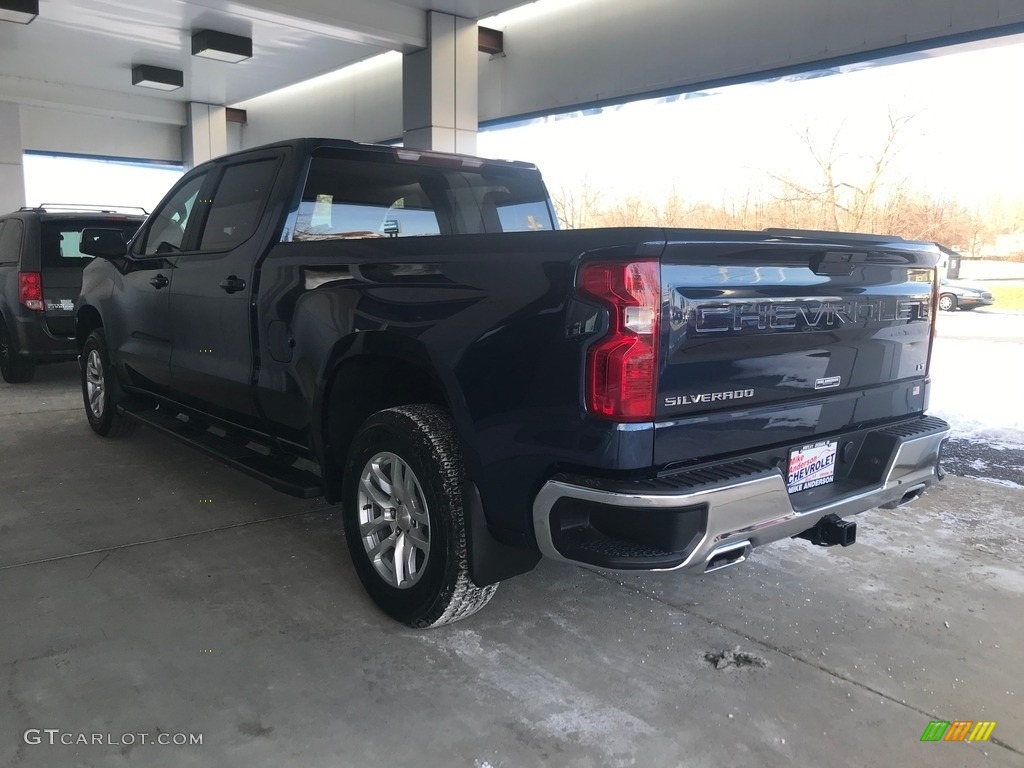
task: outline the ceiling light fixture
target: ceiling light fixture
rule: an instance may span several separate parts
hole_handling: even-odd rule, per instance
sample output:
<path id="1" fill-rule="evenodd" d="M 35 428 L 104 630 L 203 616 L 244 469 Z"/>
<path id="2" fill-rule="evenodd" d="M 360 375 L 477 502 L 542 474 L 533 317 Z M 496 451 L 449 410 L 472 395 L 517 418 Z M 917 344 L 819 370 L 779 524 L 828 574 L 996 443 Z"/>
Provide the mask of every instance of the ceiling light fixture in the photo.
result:
<path id="1" fill-rule="evenodd" d="M 4 21 L 24 24 L 28 24 L 34 20 L 38 15 L 39 11 L 39 4 L 38 0 L 0 0 L 0 21 Z"/>
<path id="2" fill-rule="evenodd" d="M 252 57 L 252 42 L 251 38 L 210 30 L 201 30 L 192 35 L 192 55 L 229 63 L 236 63 Z"/>
<path id="3" fill-rule="evenodd" d="M 183 71 L 148 65 L 139 65 L 132 68 L 132 81 L 134 85 L 166 91 L 175 90 L 183 86 Z"/>

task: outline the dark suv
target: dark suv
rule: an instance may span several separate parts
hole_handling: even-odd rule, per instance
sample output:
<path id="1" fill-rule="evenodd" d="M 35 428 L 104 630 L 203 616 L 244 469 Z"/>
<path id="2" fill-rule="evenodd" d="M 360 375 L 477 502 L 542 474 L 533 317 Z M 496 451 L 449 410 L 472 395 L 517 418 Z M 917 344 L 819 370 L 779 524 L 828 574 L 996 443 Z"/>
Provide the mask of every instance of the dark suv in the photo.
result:
<path id="1" fill-rule="evenodd" d="M 0 218 L 0 373 L 5 381 L 12 383 L 29 381 L 33 377 L 36 363 L 74 360 L 77 355 L 74 322 L 74 305 L 81 289 L 82 271 L 91 258 L 79 250 L 81 231 L 88 227 L 121 230 L 128 241 L 144 220 L 144 216 L 66 206 L 23 208 Z"/>

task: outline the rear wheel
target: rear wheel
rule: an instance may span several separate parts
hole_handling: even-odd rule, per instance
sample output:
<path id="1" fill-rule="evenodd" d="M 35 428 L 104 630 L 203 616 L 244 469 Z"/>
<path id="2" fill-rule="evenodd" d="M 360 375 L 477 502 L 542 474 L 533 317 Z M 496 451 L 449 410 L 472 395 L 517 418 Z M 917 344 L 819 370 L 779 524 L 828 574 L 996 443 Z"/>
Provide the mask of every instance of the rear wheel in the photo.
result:
<path id="1" fill-rule="evenodd" d="M 17 355 L 13 347 L 9 331 L 5 323 L 0 320 L 0 374 L 7 383 L 22 383 L 30 381 L 34 377 L 35 367 L 35 362 L 29 358 Z"/>
<path id="2" fill-rule="evenodd" d="M 956 309 L 957 305 L 957 300 L 955 295 L 949 294 L 941 294 L 939 301 L 939 309 L 945 311 L 952 311 Z"/>
<path id="3" fill-rule="evenodd" d="M 112 438 L 129 436 L 136 431 L 138 423 L 116 412 L 118 386 L 110 362 L 102 329 L 95 329 L 88 337 L 83 348 L 80 360 L 82 388 L 86 414 L 91 428 L 99 435 Z"/>
<path id="4" fill-rule="evenodd" d="M 460 489 L 465 474 L 451 419 L 445 411 L 433 405 L 414 405 L 387 409 L 372 416 L 363 425 L 352 444 L 345 471 L 342 513 L 348 547 L 361 582 L 377 605 L 395 619 L 415 628 L 440 626 L 466 618 L 487 604 L 498 586 L 476 587 L 469 575 L 465 513 Z"/>

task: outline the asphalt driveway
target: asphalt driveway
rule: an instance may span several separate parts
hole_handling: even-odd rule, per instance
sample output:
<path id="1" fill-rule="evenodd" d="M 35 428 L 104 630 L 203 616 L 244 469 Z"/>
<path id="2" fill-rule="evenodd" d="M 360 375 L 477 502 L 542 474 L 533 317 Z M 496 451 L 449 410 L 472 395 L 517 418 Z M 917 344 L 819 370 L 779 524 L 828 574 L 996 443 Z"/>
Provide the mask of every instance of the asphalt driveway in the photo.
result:
<path id="1" fill-rule="evenodd" d="M 339 520 L 323 502 L 290 499 L 183 446 L 144 429 L 127 441 L 104 441 L 92 435 L 84 419 L 74 365 L 43 368 L 31 385 L 0 386 L 0 677 L 0 766 L 29 766 L 267 766 L 473 766 L 892 766 L 1024 765 L 1024 490 L 953 476 L 914 507 L 861 515 L 856 547 L 824 550 L 793 540 L 755 551 L 748 565 L 709 576 L 650 575 L 620 578 L 552 562 L 503 585 L 486 610 L 454 626 L 426 632 L 407 630 L 381 615 L 362 592 L 346 554 Z M 930 720 L 996 721 L 990 740 L 982 743 L 921 743 Z M 161 736 L 201 738 L 201 744 L 153 744 Z"/>

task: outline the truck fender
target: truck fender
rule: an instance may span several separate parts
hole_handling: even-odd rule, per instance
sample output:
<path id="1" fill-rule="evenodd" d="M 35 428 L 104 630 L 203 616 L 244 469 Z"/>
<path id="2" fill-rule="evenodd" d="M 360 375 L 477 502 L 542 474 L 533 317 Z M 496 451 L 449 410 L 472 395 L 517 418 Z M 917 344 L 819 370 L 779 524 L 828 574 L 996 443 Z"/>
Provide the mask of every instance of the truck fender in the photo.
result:
<path id="1" fill-rule="evenodd" d="M 486 586 L 530 570 L 539 562 L 540 554 L 531 550 L 505 544 L 497 540 L 490 531 L 479 490 L 472 480 L 475 461 L 470 450 L 464 423 L 460 424 L 459 413 L 467 413 L 460 391 L 442 379 L 423 347 L 415 340 L 381 332 L 364 332 L 352 338 L 339 340 L 324 366 L 315 391 L 311 424 L 321 425 L 312 431 L 317 453 L 325 470 L 325 494 L 329 502 L 341 501 L 341 476 L 340 457 L 331 442 L 330 397 L 338 375 L 346 366 L 363 364 L 382 365 L 394 364 L 413 371 L 426 381 L 431 396 L 424 399 L 445 407 L 452 415 L 463 453 L 467 476 L 462 488 L 464 509 L 467 516 L 466 534 L 470 561 L 470 576 L 478 586 Z"/>

